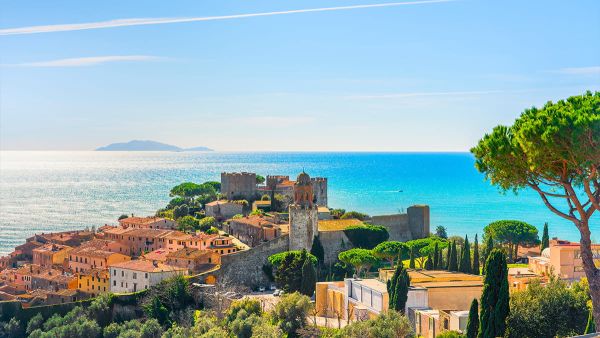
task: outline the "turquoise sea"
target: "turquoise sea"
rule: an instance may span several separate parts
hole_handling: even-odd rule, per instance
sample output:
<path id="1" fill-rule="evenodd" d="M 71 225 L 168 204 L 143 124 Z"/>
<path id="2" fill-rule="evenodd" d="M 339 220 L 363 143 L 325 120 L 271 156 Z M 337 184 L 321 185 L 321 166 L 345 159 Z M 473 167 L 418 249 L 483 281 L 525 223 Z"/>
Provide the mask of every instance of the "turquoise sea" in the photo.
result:
<path id="1" fill-rule="evenodd" d="M 550 225 L 550 235 L 577 241 L 579 236 L 575 226 L 548 211 L 534 192 L 524 191 L 515 196 L 511 193 L 502 194 L 492 186 L 475 170 L 473 157 L 467 153 L 295 153 L 271 152 L 263 153 L 197 152 L 30 152 L 2 151 L 0 155 L 0 254 L 5 254 L 33 233 L 37 233 L 115 224 L 119 214 L 149 215 L 169 201 L 168 190 L 182 181 L 196 181 L 219 180 L 221 171 L 253 171 L 263 175 L 272 174 L 283 174 L 295 177 L 303 169 L 312 176 L 328 176 L 330 207 L 361 211 L 372 215 L 402 212 L 411 204 L 430 204 L 432 231 L 436 225 L 444 225 L 450 234 L 473 236 L 491 221 L 502 219 L 521 219 L 541 228 L 546 221 Z M 592 234 L 596 243 L 600 238 L 600 213 L 596 212 L 592 220 Z"/>

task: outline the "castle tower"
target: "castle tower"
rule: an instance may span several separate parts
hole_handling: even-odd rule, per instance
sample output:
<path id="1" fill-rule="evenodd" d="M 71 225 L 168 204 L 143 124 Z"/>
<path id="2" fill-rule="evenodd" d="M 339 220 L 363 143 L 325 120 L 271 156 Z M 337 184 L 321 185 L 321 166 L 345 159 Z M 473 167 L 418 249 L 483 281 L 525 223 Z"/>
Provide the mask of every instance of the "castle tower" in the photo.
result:
<path id="1" fill-rule="evenodd" d="M 314 203 L 315 199 L 313 191 L 313 186 L 309 175 L 303 171 L 297 178 L 294 188 L 294 203 L 289 206 L 289 250 L 299 250 L 303 249 L 310 250 L 312 246 L 313 239 L 318 233 L 318 212 L 317 205 Z"/>
<path id="2" fill-rule="evenodd" d="M 227 173 L 223 172 L 221 175 L 221 193 L 226 196 L 228 200 L 244 198 L 252 198 L 257 194 L 256 185 L 256 174 L 254 173 L 243 172 L 239 173 Z"/>
<path id="3" fill-rule="evenodd" d="M 314 196 L 315 194 L 315 201 L 318 206 L 323 206 L 327 207 L 328 203 L 327 184 L 327 178 L 319 177 L 311 178 L 311 180 Z"/>

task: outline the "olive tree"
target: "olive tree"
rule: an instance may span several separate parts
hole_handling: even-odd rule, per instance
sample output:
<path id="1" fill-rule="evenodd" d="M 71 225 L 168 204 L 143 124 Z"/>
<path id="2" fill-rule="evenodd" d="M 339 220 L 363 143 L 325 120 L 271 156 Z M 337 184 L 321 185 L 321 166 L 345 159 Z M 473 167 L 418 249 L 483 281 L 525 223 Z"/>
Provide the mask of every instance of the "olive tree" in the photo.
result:
<path id="1" fill-rule="evenodd" d="M 600 92 L 588 93 L 554 103 L 549 101 L 543 108 L 531 108 L 524 111 L 512 126 L 497 126 L 490 133 L 485 135 L 471 151 L 476 159 L 475 167 L 493 184 L 505 191 L 510 190 L 515 192 L 528 187 L 538 193 L 547 208 L 557 215 L 573 223 L 580 233 L 580 248 L 584 271 L 589 281 L 596 325 L 600 327 L 600 270 L 595 266 L 591 246 L 590 220 L 595 211 L 600 210 Z"/>

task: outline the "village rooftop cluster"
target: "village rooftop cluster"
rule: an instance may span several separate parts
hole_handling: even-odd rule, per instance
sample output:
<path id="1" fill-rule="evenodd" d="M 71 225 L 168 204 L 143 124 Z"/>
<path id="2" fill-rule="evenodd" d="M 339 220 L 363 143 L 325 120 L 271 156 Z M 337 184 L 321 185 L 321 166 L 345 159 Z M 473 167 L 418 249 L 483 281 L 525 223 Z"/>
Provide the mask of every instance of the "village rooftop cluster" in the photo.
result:
<path id="1" fill-rule="evenodd" d="M 205 203 L 197 213 L 216 220 L 210 231 L 182 230 L 177 221 L 164 217 L 123 217 L 114 225 L 106 225 L 88 230 L 36 234 L 14 249 L 12 253 L 0 259 L 0 301 L 19 301 L 23 308 L 74 302 L 107 293 L 124 294 L 146 290 L 173 276 L 184 275 L 197 285 L 214 286 L 224 280 L 245 286 L 249 293 L 281 288 L 265 270 L 271 256 L 282 252 L 312 250 L 317 239 L 323 248 L 323 266 L 331 266 L 337 262 L 340 253 L 355 246 L 347 230 L 367 224 L 376 224 L 386 229 L 388 241 L 409 242 L 431 237 L 429 207 L 425 205 L 414 205 L 401 214 L 370 216 L 358 214 L 340 215 L 327 206 L 327 178 L 312 178 L 303 171 L 295 181 L 284 175 L 268 176 L 263 180 L 254 173 L 222 173 L 219 198 Z M 423 259 L 421 263 L 408 271 L 411 282 L 404 311 L 417 334 L 430 338 L 449 330 L 465 332 L 471 301 L 481 298 L 484 283 L 479 271 L 470 273 L 425 268 Z M 373 318 L 387 311 L 390 303 L 387 283 L 392 277 L 395 269 L 383 265 L 378 271 L 364 276 L 349 275 L 336 280 L 315 282 L 314 303 L 318 317 L 348 321 Z M 553 238 L 542 252 L 539 246 L 523 247 L 517 252 L 518 258 L 527 263 L 509 268 L 509 291 L 524 290 L 532 279 L 546 281 L 551 274 L 571 282 L 584 276 L 578 244 Z M 594 245 L 595 253 L 600 256 L 600 245 Z"/>

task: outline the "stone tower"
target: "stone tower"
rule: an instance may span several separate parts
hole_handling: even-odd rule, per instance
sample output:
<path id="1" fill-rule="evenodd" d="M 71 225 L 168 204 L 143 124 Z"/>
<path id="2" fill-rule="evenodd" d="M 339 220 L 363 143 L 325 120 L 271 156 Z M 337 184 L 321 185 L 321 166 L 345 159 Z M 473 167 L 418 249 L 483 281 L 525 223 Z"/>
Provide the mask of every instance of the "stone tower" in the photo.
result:
<path id="1" fill-rule="evenodd" d="M 257 193 L 256 186 L 256 174 L 254 173 L 243 172 L 239 173 L 227 173 L 223 172 L 221 175 L 221 193 L 226 196 L 229 200 L 241 198 L 246 198 L 246 199 L 254 197 Z"/>
<path id="2" fill-rule="evenodd" d="M 315 201 L 318 206 L 323 206 L 328 207 L 327 188 L 327 178 L 320 177 L 316 177 L 311 179 Z"/>
<path id="3" fill-rule="evenodd" d="M 314 202 L 315 198 L 313 191 L 313 186 L 309 175 L 303 171 L 298 177 L 294 186 L 294 203 L 289 206 L 289 250 L 300 250 L 305 249 L 310 251 L 314 236 L 318 235 L 318 211 L 317 206 Z"/>

